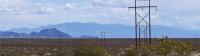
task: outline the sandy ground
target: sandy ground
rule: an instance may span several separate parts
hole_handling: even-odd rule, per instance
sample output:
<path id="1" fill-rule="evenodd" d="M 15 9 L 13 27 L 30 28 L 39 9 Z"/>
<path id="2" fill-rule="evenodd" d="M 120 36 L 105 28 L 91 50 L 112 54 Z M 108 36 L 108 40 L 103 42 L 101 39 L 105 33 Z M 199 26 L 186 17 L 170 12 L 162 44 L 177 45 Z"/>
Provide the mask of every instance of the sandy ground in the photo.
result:
<path id="1" fill-rule="evenodd" d="M 191 56 L 200 56 L 200 53 L 193 53 L 195 54 L 191 54 Z"/>

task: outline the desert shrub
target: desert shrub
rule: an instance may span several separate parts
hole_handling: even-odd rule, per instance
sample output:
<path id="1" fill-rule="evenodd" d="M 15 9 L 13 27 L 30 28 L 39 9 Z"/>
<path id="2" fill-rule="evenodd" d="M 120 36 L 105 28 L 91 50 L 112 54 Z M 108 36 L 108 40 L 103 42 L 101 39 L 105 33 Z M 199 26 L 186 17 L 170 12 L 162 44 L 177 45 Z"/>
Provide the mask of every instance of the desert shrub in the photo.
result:
<path id="1" fill-rule="evenodd" d="M 74 56 L 107 56 L 105 49 L 97 46 L 81 46 L 77 48 L 76 48 L 73 50 Z"/>
<path id="2" fill-rule="evenodd" d="M 176 47 L 175 42 L 170 40 L 164 39 L 162 40 L 160 40 L 159 45 L 154 46 L 154 48 L 152 48 L 154 52 L 158 55 L 167 56 L 173 52 L 174 52 Z"/>
<path id="3" fill-rule="evenodd" d="M 67 56 L 66 52 L 67 54 L 67 49 L 63 48 L 59 48 L 61 49 L 57 49 L 54 53 L 54 56 Z"/>
<path id="4" fill-rule="evenodd" d="M 131 47 L 130 47 L 128 48 L 127 48 L 122 51 L 120 56 L 136 56 L 136 52 L 137 53 L 135 48 Z"/>
<path id="5" fill-rule="evenodd" d="M 189 56 L 191 54 L 192 50 L 192 44 L 189 42 L 177 42 L 176 45 L 177 49 L 176 47 L 175 53 L 176 52 L 178 56 Z"/>
<path id="6" fill-rule="evenodd" d="M 150 56 L 151 52 L 150 51 L 150 47 L 148 46 L 143 45 L 145 44 L 139 44 L 142 45 L 137 48 L 133 47 L 126 48 L 121 52 L 121 56 L 139 56 L 137 55 L 144 56 Z M 145 50 L 145 51 L 144 52 L 144 50 Z"/>
<path id="7" fill-rule="evenodd" d="M 192 46 L 190 42 L 180 42 L 171 40 L 166 38 L 167 39 L 163 39 L 158 42 L 160 43 L 156 45 L 152 45 L 151 50 L 153 52 L 157 55 L 162 56 L 187 56 L 191 54 L 192 50 Z"/>

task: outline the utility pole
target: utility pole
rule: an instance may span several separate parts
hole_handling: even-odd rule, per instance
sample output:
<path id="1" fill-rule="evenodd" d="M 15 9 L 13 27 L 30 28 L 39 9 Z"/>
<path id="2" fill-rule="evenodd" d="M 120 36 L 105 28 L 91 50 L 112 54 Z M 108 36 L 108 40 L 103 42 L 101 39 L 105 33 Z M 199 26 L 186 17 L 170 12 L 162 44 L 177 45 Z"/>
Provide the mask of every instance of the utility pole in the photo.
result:
<path id="1" fill-rule="evenodd" d="M 140 51 L 137 50 L 142 46 L 146 47 L 147 46 L 151 45 L 152 44 L 151 37 L 151 8 L 157 8 L 157 6 L 152 6 L 151 4 L 151 0 L 135 0 L 135 2 L 134 7 L 128 7 L 128 9 L 134 9 L 135 11 L 134 10 L 135 14 L 134 12 L 135 16 L 134 14 L 135 22 L 135 45 L 137 53 L 136 56 L 140 56 L 141 55 Z"/>
<path id="2" fill-rule="evenodd" d="M 106 44 L 106 35 L 105 37 L 106 33 L 105 31 L 101 31 L 100 33 L 101 33 L 100 43 L 102 47 L 103 46 Z"/>

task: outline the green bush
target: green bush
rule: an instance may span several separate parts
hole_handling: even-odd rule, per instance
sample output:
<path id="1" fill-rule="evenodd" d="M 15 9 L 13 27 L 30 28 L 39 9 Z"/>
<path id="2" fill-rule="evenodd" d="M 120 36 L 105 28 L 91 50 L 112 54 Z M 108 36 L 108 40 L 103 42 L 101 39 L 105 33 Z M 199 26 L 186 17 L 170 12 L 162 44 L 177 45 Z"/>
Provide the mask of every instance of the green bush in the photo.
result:
<path id="1" fill-rule="evenodd" d="M 190 55 L 192 51 L 192 47 L 191 43 L 187 42 L 181 42 L 175 41 L 168 39 L 162 39 L 162 41 L 161 39 L 157 45 L 152 45 L 151 50 L 153 53 L 154 51 L 154 54 L 162 56 L 186 56 Z"/>
<path id="2" fill-rule="evenodd" d="M 131 47 L 129 48 L 127 48 L 121 52 L 121 56 L 136 56 L 136 49 Z"/>
<path id="3" fill-rule="evenodd" d="M 83 46 L 81 47 L 76 48 L 73 50 L 74 56 L 107 56 L 105 49 L 100 47 L 94 46 Z"/>

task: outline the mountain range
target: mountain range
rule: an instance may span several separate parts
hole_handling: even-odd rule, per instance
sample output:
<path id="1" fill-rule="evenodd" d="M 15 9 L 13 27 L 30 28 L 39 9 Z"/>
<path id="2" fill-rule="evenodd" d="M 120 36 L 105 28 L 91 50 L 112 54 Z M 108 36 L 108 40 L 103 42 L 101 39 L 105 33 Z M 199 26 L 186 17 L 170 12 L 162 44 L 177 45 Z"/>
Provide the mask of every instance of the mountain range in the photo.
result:
<path id="1" fill-rule="evenodd" d="M 106 37 L 111 38 L 119 38 L 134 37 L 135 33 L 134 26 L 119 24 L 105 24 L 89 23 L 83 23 L 75 22 L 71 23 L 64 23 L 52 25 L 45 26 L 34 28 L 24 28 L 16 29 L 12 29 L 8 30 L 11 32 L 24 33 L 29 33 L 34 34 L 30 32 L 40 32 L 42 30 L 46 29 L 50 29 L 55 28 L 64 33 L 66 33 L 72 36 L 99 36 L 102 34 L 99 32 L 106 32 Z M 166 35 L 170 37 L 181 38 L 188 37 L 197 38 L 195 37 L 200 37 L 200 31 L 198 30 L 191 30 L 176 28 L 169 27 L 157 25 L 153 25 L 152 28 L 152 36 L 155 37 L 161 37 L 162 35 Z"/>
<path id="2" fill-rule="evenodd" d="M 11 37 L 16 38 L 36 38 L 47 37 L 52 38 L 53 36 L 53 38 L 57 37 L 61 38 L 59 37 L 63 37 L 68 38 L 73 36 L 70 36 L 70 35 L 60 31 L 55 28 L 51 28 L 53 29 L 44 29 L 38 32 L 32 32 L 28 34 L 29 33 L 24 33 L 10 32 L 12 31 L 8 32 L 10 31 L 4 32 L 0 32 L 0 37 L 2 38 L 3 37 L 7 37 L 7 38 Z"/>

